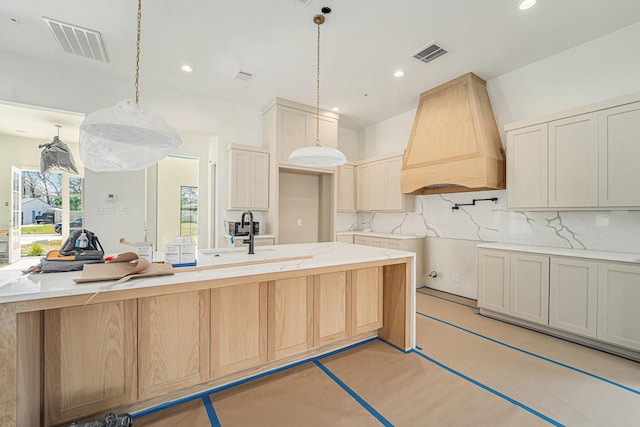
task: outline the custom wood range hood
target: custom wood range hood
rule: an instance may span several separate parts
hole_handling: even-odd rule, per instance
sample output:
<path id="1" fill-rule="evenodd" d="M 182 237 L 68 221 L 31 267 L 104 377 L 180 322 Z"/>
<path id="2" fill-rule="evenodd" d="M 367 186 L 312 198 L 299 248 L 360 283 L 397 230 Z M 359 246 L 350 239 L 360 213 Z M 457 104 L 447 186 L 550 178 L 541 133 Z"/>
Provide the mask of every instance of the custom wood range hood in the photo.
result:
<path id="1" fill-rule="evenodd" d="M 409 141 L 404 157 L 401 174 L 401 193 L 430 194 L 505 189 L 505 157 L 486 88 L 486 82 L 471 72 L 456 79 L 421 94 L 420 100 Z"/>

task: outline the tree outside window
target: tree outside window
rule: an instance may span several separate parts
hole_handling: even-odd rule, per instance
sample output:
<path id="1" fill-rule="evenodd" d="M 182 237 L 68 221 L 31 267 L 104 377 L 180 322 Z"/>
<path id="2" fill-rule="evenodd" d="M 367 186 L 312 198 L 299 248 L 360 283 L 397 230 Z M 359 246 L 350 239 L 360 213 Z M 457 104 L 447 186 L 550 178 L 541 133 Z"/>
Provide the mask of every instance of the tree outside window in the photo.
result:
<path id="1" fill-rule="evenodd" d="M 198 187 L 192 186 L 181 186 L 180 191 L 180 198 L 181 202 L 180 205 L 180 236 L 197 236 L 198 232 L 197 221 L 198 211 L 197 207 L 198 203 Z"/>

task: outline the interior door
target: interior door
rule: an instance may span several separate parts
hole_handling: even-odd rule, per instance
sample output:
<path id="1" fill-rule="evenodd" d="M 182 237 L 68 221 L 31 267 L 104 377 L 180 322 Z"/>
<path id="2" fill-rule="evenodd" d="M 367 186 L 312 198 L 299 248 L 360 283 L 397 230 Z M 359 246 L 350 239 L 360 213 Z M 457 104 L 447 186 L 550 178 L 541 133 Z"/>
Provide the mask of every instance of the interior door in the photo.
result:
<path id="1" fill-rule="evenodd" d="M 21 259 L 20 244 L 21 216 L 21 170 L 13 166 L 11 168 L 11 190 L 10 207 L 9 230 L 9 263 L 13 263 Z"/>

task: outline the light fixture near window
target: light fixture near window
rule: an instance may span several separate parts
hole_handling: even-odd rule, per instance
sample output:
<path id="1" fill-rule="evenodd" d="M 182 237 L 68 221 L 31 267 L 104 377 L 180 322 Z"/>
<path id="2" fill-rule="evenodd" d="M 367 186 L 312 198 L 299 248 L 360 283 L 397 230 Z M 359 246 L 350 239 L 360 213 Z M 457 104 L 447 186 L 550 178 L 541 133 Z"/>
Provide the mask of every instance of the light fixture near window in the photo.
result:
<path id="1" fill-rule="evenodd" d="M 80 126 L 80 138 L 79 142 L 80 156 L 85 167 L 94 171 L 128 171 L 141 170 L 158 162 L 182 144 L 181 138 L 173 128 L 159 115 L 154 113 L 145 113 L 139 105 L 139 69 L 142 9 L 140 0 L 138 0 L 136 57 L 135 76 L 135 103 L 131 100 L 125 100 L 112 107 L 105 108 L 88 115 Z"/>
<path id="2" fill-rule="evenodd" d="M 346 163 L 346 156 L 340 151 L 331 147 L 321 146 L 319 138 L 319 120 L 320 110 L 319 106 L 320 100 L 320 25 L 325 22 L 325 17 L 321 13 L 314 16 L 313 21 L 317 26 L 317 70 L 316 105 L 316 141 L 315 146 L 309 147 L 304 147 L 294 150 L 288 158 L 288 162 L 294 165 L 310 167 L 330 167 L 342 165 Z M 323 8 L 323 13 L 330 13 L 330 8 Z"/>

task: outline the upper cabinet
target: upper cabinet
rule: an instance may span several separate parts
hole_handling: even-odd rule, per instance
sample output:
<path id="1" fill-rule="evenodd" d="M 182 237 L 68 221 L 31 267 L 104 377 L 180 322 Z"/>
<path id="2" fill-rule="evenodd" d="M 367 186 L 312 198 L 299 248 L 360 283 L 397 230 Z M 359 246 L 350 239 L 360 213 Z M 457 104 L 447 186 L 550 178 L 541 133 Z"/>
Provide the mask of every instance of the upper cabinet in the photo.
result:
<path id="1" fill-rule="evenodd" d="M 600 206 L 613 207 L 640 206 L 640 188 L 637 184 L 638 168 L 640 161 L 640 102 L 604 110 L 599 113 L 599 158 L 600 162 L 599 185 Z"/>
<path id="2" fill-rule="evenodd" d="M 415 205 L 415 195 L 402 194 L 400 188 L 400 177 L 402 162 L 402 154 L 395 154 L 387 157 L 365 160 L 356 166 L 356 184 L 357 188 L 356 207 L 357 211 L 409 211 L 414 209 Z"/>
<path id="3" fill-rule="evenodd" d="M 266 149 L 259 147 L 254 147 L 234 145 L 229 145 L 227 149 L 228 161 L 228 182 L 227 205 L 228 210 L 240 209 L 267 210 L 269 207 L 269 154 Z"/>
<path id="4" fill-rule="evenodd" d="M 355 167 L 352 165 L 346 164 L 337 168 L 337 211 L 346 212 L 354 212 L 356 209 L 356 186 Z"/>
<path id="5" fill-rule="evenodd" d="M 316 123 L 316 110 L 311 107 L 280 98 L 276 99 L 266 107 L 263 113 L 263 118 L 265 145 L 270 148 L 272 155 L 275 153 L 277 164 L 285 166 L 289 165 L 288 158 L 292 151 L 302 147 L 315 145 L 317 130 L 321 146 L 337 148 L 338 144 L 338 114 L 332 112 L 321 110 Z"/>
<path id="6" fill-rule="evenodd" d="M 508 208 L 514 209 L 559 209 L 640 208 L 640 187 L 632 185 L 640 158 L 640 102 L 628 102 L 622 106 L 605 108 L 616 104 L 611 101 L 569 113 L 564 117 L 557 115 L 554 119 L 536 123 L 522 123 L 506 126 Z"/>

